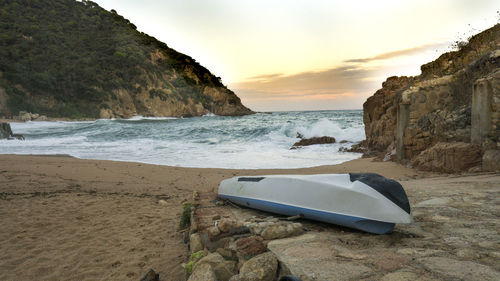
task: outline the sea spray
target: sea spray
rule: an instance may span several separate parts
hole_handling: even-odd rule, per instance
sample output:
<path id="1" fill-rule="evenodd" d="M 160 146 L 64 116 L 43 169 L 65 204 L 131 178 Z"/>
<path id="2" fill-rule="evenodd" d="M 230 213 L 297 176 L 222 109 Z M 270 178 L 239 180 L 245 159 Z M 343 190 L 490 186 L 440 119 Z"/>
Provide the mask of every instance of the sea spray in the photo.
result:
<path id="1" fill-rule="evenodd" d="M 364 139 L 364 130 L 361 110 L 345 110 L 341 111 L 284 112 L 269 114 L 257 114 L 240 117 L 207 116 L 188 118 L 136 117 L 129 119 L 103 120 L 76 122 L 38 122 L 12 123 L 13 130 L 25 136 L 26 141 L 0 141 L 0 154 L 68 154 L 79 158 L 130 161 L 173 166 L 253 169 L 258 168 L 294 168 L 336 164 L 360 157 L 357 153 L 337 152 L 341 146 L 347 146 Z M 345 144 L 338 143 L 312 146 L 294 150 L 288 150 L 297 140 L 297 132 L 305 137 L 333 136 L 339 141 L 346 140 Z"/>

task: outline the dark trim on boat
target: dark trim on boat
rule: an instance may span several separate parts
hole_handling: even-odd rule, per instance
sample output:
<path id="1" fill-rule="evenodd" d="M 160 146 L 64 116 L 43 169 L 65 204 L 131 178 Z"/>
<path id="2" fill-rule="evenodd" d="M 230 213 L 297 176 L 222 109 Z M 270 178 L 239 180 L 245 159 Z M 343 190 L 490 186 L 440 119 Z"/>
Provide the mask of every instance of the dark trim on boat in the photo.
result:
<path id="1" fill-rule="evenodd" d="M 259 182 L 265 178 L 266 177 L 239 177 L 238 180 L 238 182 Z"/>
<path id="2" fill-rule="evenodd" d="M 410 205 L 406 194 L 403 188 L 400 183 L 394 180 L 386 178 L 378 174 L 372 173 L 349 173 L 351 182 L 359 181 L 369 186 L 374 189 L 378 192 L 383 195 L 409 214 L 410 214 Z"/>

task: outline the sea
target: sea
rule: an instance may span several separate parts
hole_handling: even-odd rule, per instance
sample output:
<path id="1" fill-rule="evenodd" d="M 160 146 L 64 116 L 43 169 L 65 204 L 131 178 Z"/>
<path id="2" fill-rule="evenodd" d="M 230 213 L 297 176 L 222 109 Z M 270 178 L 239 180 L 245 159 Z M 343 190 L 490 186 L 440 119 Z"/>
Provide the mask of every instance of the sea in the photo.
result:
<path id="1" fill-rule="evenodd" d="M 362 116 L 362 110 L 335 110 L 333 111 L 302 111 L 261 113 L 238 117 L 208 115 L 200 117 L 182 118 L 167 118 L 135 116 L 129 119 L 101 119 L 93 121 L 55 122 L 39 122 L 11 123 L 13 133 L 24 135 L 25 140 L 0 140 L 0 154 L 66 154 L 77 158 L 107 160 L 129 161 L 170 166 L 248 169 L 276 169 L 297 168 L 336 164 L 361 157 L 360 153 L 339 152 L 340 147 L 349 147 L 365 138 Z M 292 145 L 299 140 L 298 133 L 307 138 L 325 136 L 334 137 L 338 142 L 331 144 L 313 145 L 291 150 Z"/>

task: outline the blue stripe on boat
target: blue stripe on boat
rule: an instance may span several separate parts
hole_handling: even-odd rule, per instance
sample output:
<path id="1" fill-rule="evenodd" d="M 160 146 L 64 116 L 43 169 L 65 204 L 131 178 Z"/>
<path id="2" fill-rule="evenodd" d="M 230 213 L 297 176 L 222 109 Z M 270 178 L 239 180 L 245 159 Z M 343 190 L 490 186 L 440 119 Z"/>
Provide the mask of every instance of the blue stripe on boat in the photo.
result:
<path id="1" fill-rule="evenodd" d="M 220 198 L 226 199 L 240 205 L 269 212 L 290 216 L 302 215 L 304 218 L 314 220 L 340 225 L 376 234 L 385 234 L 391 232 L 396 224 L 392 223 L 384 222 L 346 215 L 333 213 L 294 206 L 278 203 L 262 200 L 229 195 L 219 194 Z"/>

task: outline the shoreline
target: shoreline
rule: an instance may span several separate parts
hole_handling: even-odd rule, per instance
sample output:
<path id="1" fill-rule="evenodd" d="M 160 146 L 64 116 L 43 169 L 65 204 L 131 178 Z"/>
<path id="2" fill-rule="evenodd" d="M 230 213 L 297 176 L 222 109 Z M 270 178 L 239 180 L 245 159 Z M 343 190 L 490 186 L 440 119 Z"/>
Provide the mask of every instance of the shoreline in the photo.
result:
<path id="1" fill-rule="evenodd" d="M 419 172 L 392 162 L 376 162 L 371 158 L 362 158 L 335 165 L 296 169 L 248 169 L 188 168 L 106 160 L 88 160 L 56 155 L 16 155 L 0 154 L 0 216 L 3 226 L 0 230 L 0 279 L 5 280 L 57 280 L 64 279 L 87 280 L 138 280 L 152 268 L 159 273 L 161 280 L 183 280 L 185 274 L 180 264 L 186 261 L 188 250 L 183 234 L 177 231 L 183 203 L 192 200 L 193 191 L 216 192 L 219 182 L 226 178 L 243 175 L 340 173 L 355 172 L 374 172 L 399 181 L 407 192 L 415 221 L 409 228 L 432 234 L 419 239 L 423 234 L 400 234 L 375 236 L 354 232 L 345 232 L 335 226 L 321 225 L 324 232 L 346 236 L 341 239 L 369 239 L 375 245 L 381 241 L 389 241 L 397 247 L 402 242 L 401 237 L 410 237 L 405 247 L 426 247 L 440 249 L 445 258 L 460 254 L 465 259 L 499 271 L 500 263 L 489 257 L 488 252 L 500 254 L 500 245 L 490 242 L 500 240 L 500 235 L 494 232 L 499 219 L 494 214 L 498 208 L 496 196 L 500 182 L 500 174 L 477 174 L 447 175 Z M 467 241 L 471 254 L 459 252 L 464 247 L 456 241 Z M 463 226 L 471 223 L 476 225 L 462 232 Z M 476 212 L 477 204 L 481 204 L 481 213 Z M 422 250 L 415 250 L 416 254 L 422 255 Z M 397 231 L 408 231 L 403 226 Z M 414 253 L 408 249 L 404 253 Z M 399 260 L 401 255 L 394 253 Z M 477 255 L 484 258 L 475 259 Z M 485 236 L 479 233 L 490 233 Z"/>

